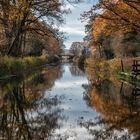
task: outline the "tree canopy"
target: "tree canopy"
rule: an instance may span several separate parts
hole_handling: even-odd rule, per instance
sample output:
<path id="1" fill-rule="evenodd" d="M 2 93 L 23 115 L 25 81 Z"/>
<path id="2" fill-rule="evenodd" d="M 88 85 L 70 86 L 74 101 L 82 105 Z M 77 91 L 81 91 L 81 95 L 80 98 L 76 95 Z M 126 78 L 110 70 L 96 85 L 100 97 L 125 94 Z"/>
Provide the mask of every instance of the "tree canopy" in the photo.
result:
<path id="1" fill-rule="evenodd" d="M 65 6 L 65 0 L 64 1 L 56 0 L 0 0 L 0 22 L 1 26 L 5 39 L 5 53 L 16 56 L 20 55 L 22 49 L 22 45 L 25 41 L 28 34 L 30 33 L 34 34 L 35 33 L 39 35 L 46 36 L 54 35 L 57 39 L 58 33 L 53 29 L 54 25 L 58 24 L 63 23 L 63 14 L 68 12 L 61 6 Z M 72 0 L 74 1 L 69 0 L 68 2 L 76 3 L 80 1 L 78 0 Z M 49 29 L 49 34 L 48 32 Z"/>
<path id="2" fill-rule="evenodd" d="M 92 7 L 89 11 L 83 13 L 82 18 L 83 20 L 88 19 L 88 23 L 86 26 L 86 32 L 93 38 L 89 37 L 88 37 L 90 40 L 91 41 L 95 44 L 99 43 L 101 45 L 104 39 L 105 38 L 109 36 L 110 36 L 116 32 L 126 33 L 133 32 L 139 33 L 140 29 L 140 21 L 139 23 L 140 17 L 140 2 L 137 0 L 99 0 L 99 2 L 98 2 L 94 5 Z"/>

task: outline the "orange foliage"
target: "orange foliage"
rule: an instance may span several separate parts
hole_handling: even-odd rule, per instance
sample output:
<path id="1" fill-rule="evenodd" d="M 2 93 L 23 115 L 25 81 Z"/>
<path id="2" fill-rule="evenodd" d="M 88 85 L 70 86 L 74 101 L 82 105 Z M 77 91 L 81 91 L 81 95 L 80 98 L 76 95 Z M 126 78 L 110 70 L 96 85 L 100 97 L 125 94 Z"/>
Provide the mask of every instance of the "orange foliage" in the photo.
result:
<path id="1" fill-rule="evenodd" d="M 140 16 L 139 12 L 135 9 L 129 6 L 128 4 L 121 1 L 120 1 L 113 6 L 115 7 L 111 7 L 104 11 L 100 16 L 96 17 L 96 18 L 93 23 L 93 37 L 96 42 L 99 38 L 101 34 L 105 34 L 103 35 L 107 36 L 116 31 L 121 30 L 123 32 L 127 32 L 131 31 L 135 29 L 135 27 L 140 27 L 140 22 L 139 24 Z M 140 5 L 138 5 L 137 8 L 140 8 Z"/>

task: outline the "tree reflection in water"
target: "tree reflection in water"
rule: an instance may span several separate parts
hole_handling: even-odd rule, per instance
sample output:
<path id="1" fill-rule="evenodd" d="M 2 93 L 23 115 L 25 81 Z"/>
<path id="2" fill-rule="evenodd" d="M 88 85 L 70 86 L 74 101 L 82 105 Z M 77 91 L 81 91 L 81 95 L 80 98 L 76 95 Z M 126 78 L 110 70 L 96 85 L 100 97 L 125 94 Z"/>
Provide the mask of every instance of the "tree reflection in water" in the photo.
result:
<path id="1" fill-rule="evenodd" d="M 21 139 L 30 140 L 30 139 L 37 140 L 48 138 L 51 133 L 54 129 L 59 127 L 57 123 L 59 119 L 63 119 L 63 116 L 60 115 L 62 110 L 58 109 L 57 105 L 61 103 L 61 97 L 56 96 L 50 99 L 45 98 L 44 95 L 45 90 L 51 88 L 53 85 L 55 80 L 59 78 L 62 74 L 62 71 L 60 66 L 58 66 L 54 68 L 49 70 L 47 69 L 43 69 L 40 73 L 28 76 L 27 76 L 20 81 L 19 78 L 15 80 L 12 82 L 3 84 L 4 82 L 0 85 L 0 135 L 0 139 L 17 140 Z"/>
<path id="2" fill-rule="evenodd" d="M 71 63 L 70 67 L 70 71 L 73 76 L 85 76 L 85 72 L 76 65 L 72 63 Z"/>
<path id="3" fill-rule="evenodd" d="M 81 126 L 86 128 L 89 132 L 91 134 L 94 136 L 94 139 L 98 139 L 103 140 L 103 139 L 110 140 L 115 140 L 113 139 L 122 140 L 127 140 L 140 139 L 140 124 L 139 126 L 140 118 L 140 102 L 139 98 L 140 92 L 139 88 L 135 86 L 131 86 L 124 83 L 122 83 L 116 80 L 109 80 L 105 79 L 107 80 L 101 80 L 100 84 L 95 84 L 90 87 L 90 91 L 89 88 L 86 93 L 84 98 L 89 106 L 93 107 L 99 114 L 99 118 L 98 116 L 94 121 L 92 120 L 82 121 L 79 123 Z"/>

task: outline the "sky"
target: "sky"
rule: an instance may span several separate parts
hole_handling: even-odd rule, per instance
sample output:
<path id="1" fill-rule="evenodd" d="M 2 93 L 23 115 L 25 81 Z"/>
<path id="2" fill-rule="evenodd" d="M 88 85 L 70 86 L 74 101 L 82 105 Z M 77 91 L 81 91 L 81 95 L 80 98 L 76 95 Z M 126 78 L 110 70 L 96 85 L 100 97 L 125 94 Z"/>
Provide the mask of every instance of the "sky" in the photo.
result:
<path id="1" fill-rule="evenodd" d="M 84 36 L 85 36 L 85 30 L 84 25 L 87 23 L 81 23 L 80 16 L 80 14 L 84 12 L 84 11 L 88 11 L 96 1 L 97 0 L 83 0 L 85 1 L 79 4 L 74 6 L 70 4 L 67 4 L 66 8 L 70 8 L 71 10 L 71 14 L 67 15 L 64 17 L 66 21 L 66 25 L 65 23 L 61 28 L 60 26 L 60 31 L 62 31 L 66 33 L 67 39 L 64 43 L 64 44 L 66 47 L 66 49 L 69 49 L 72 43 L 73 42 L 78 41 L 82 41 Z"/>

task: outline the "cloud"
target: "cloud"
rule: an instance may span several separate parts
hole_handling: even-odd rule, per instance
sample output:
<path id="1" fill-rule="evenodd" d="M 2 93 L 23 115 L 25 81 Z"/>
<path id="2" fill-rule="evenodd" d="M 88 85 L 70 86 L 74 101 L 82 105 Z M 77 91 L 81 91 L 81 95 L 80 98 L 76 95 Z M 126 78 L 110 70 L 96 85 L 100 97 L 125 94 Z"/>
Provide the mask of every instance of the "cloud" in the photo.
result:
<path id="1" fill-rule="evenodd" d="M 98 1 L 96 0 L 83 0 L 83 2 L 76 5 L 76 3 L 74 6 L 68 3 L 62 8 L 66 9 L 70 9 L 71 10 L 71 14 L 65 15 L 64 17 L 66 21 L 66 24 L 61 27 L 60 26 L 60 31 L 66 32 L 68 37 L 68 40 L 65 40 L 65 45 L 67 48 L 71 48 L 70 47 L 72 43 L 73 42 L 78 41 L 82 41 L 82 40 L 85 35 L 85 30 L 84 25 L 85 27 L 86 21 L 85 23 L 81 23 L 80 18 L 80 14 L 84 12 L 85 11 L 89 10 L 90 8 L 93 4 L 94 3 Z"/>
<path id="2" fill-rule="evenodd" d="M 80 28 L 76 27 L 61 27 L 60 30 L 61 31 L 65 32 L 71 35 L 85 35 L 84 31 Z"/>

